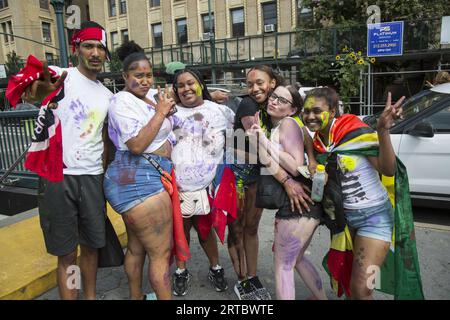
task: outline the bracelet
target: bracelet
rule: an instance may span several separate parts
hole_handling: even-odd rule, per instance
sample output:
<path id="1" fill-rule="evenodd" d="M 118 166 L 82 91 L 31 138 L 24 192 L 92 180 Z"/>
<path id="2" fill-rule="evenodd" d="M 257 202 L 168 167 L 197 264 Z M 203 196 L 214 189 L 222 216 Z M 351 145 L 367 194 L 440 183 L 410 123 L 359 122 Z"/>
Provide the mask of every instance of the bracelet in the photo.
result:
<path id="1" fill-rule="evenodd" d="M 281 184 L 284 185 L 287 181 L 291 179 L 292 178 L 288 175 L 282 180 Z"/>

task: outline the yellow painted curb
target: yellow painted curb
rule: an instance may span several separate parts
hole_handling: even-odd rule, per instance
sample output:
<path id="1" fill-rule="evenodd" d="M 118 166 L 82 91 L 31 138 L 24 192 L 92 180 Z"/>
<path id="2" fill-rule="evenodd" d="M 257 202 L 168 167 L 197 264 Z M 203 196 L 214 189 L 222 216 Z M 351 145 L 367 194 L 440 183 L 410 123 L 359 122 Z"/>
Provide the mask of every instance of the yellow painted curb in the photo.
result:
<path id="1" fill-rule="evenodd" d="M 57 285 L 56 276 L 57 257 L 47 254 L 38 215 L 33 217 L 5 227 L 0 228 L 0 300 L 23 300 L 32 299 L 40 295 L 53 288 Z M 127 239 L 125 226 L 120 216 L 108 205 L 107 212 L 123 247 L 127 245 Z"/>

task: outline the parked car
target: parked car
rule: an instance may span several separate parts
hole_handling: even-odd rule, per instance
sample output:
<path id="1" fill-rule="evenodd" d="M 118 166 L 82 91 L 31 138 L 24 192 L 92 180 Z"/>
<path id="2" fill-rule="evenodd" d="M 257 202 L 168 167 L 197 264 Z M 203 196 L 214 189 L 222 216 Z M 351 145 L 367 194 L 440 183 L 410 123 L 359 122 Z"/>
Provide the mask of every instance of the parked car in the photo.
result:
<path id="1" fill-rule="evenodd" d="M 391 138 L 395 152 L 407 168 L 409 180 L 411 196 L 414 204 L 450 210 L 450 82 L 420 92 L 406 101 L 403 106 L 403 119 L 398 120 L 391 130 Z M 374 128 L 380 113 L 376 115 L 366 117 L 362 120 Z"/>

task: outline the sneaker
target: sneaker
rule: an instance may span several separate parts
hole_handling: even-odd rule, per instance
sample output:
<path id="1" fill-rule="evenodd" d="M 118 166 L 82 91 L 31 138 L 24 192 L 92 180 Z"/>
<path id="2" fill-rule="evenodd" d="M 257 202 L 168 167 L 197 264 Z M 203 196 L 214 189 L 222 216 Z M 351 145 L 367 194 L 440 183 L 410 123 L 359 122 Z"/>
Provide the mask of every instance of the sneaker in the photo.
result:
<path id="1" fill-rule="evenodd" d="M 267 290 L 262 284 L 257 276 L 254 277 L 249 279 L 248 280 L 248 281 L 252 287 L 255 294 L 257 300 L 271 300 L 271 296 L 269 292 Z"/>
<path id="2" fill-rule="evenodd" d="M 177 273 L 176 271 L 173 275 L 173 294 L 176 296 L 182 296 L 186 295 L 188 290 L 189 284 L 191 280 L 191 275 L 187 269 L 185 269 L 182 273 Z"/>
<path id="3" fill-rule="evenodd" d="M 258 300 L 253 289 L 253 288 L 248 280 L 245 280 L 241 282 L 237 282 L 234 287 L 234 291 L 237 296 L 239 300 Z"/>
<path id="4" fill-rule="evenodd" d="M 209 270 L 208 277 L 211 283 L 212 283 L 215 288 L 217 292 L 222 292 L 228 289 L 227 281 L 226 280 L 224 276 L 224 269 L 222 268 L 215 270 L 211 268 Z"/>

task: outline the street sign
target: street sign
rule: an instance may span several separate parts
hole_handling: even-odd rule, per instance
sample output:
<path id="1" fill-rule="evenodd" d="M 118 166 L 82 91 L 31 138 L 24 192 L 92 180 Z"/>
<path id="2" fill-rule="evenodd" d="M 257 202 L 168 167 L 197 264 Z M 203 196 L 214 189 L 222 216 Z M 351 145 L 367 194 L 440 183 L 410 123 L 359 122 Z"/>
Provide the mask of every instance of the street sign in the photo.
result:
<path id="1" fill-rule="evenodd" d="M 403 35 L 404 25 L 403 21 L 393 21 L 395 22 L 390 22 L 375 24 L 367 24 L 367 52 L 369 57 L 392 56 L 397 56 L 403 54 Z"/>
<path id="2" fill-rule="evenodd" d="M 440 43 L 443 44 L 450 44 L 450 16 L 444 16 L 442 17 L 441 34 L 441 38 Z"/>

